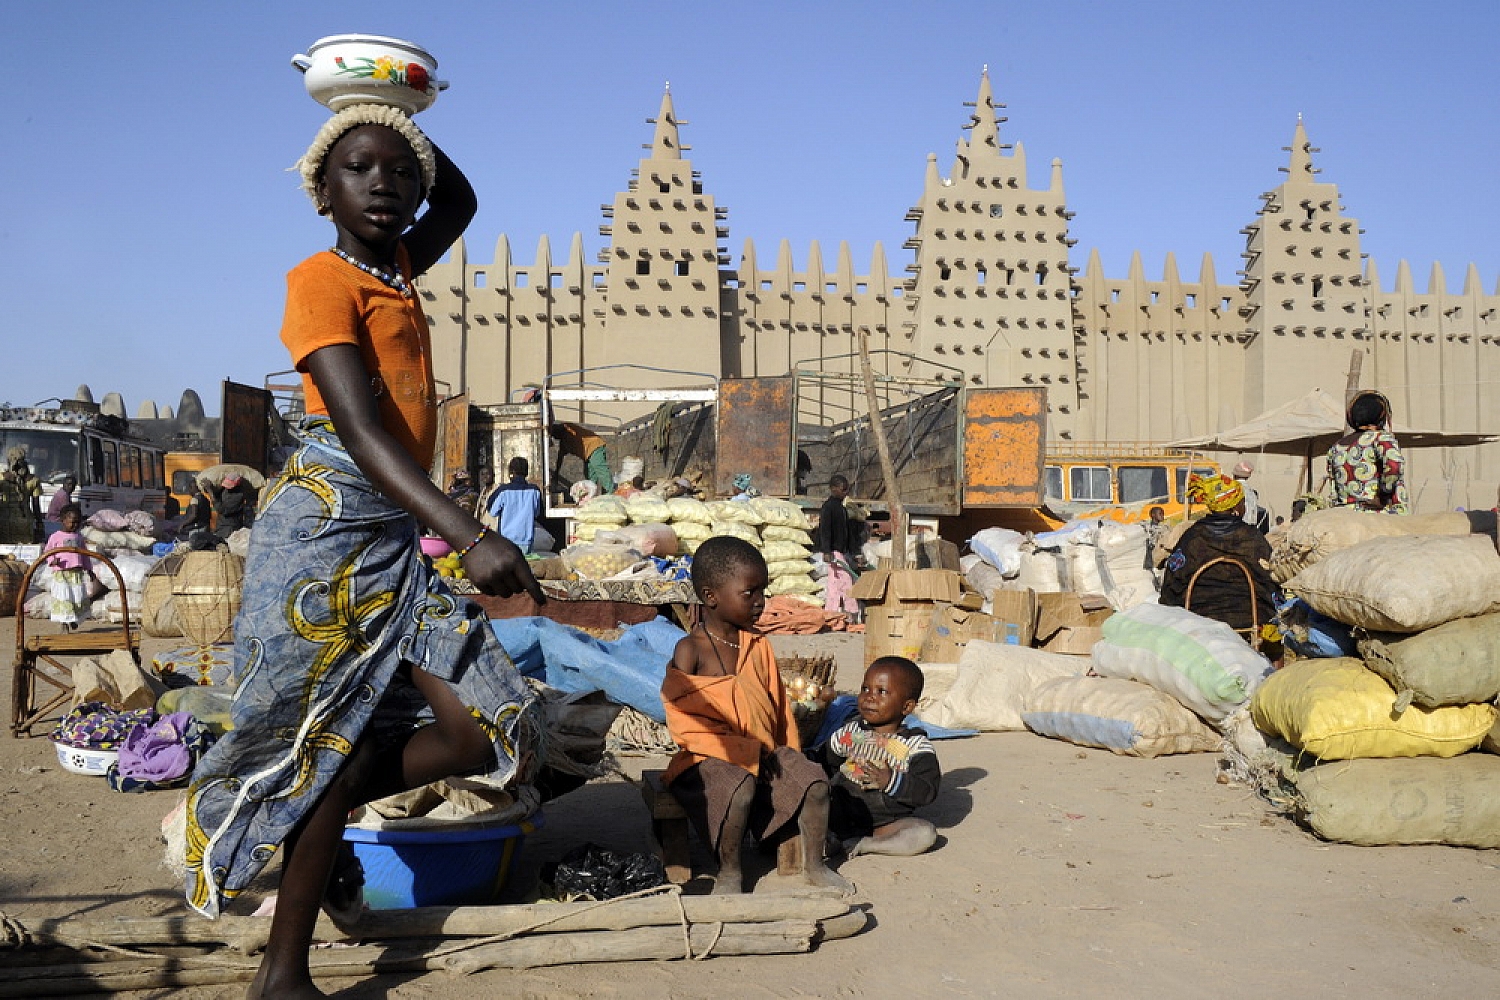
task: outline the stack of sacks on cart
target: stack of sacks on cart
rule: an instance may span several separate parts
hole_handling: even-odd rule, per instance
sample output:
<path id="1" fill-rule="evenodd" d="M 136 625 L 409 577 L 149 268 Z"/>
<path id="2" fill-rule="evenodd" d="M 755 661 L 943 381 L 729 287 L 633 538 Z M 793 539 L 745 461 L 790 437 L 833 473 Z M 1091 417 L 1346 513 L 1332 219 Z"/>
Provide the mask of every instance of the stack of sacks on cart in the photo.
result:
<path id="1" fill-rule="evenodd" d="M 1286 756 L 1275 762 L 1293 809 L 1323 838 L 1360 844 L 1442 843 L 1487 848 L 1500 847 L 1500 740 L 1495 702 L 1500 693 L 1500 556 L 1488 535 L 1470 534 L 1465 516 L 1398 517 L 1349 511 L 1318 512 L 1299 537 L 1273 550 L 1273 571 L 1284 577 L 1287 594 L 1346 631 L 1356 655 L 1309 658 L 1292 663 L 1266 681 L 1251 702 L 1255 725 L 1270 738 L 1285 741 Z"/>
<path id="2" fill-rule="evenodd" d="M 1040 593 L 1076 592 L 1104 595 L 1115 610 L 1123 611 L 1157 599 L 1156 583 L 1146 565 L 1146 533 L 1142 523 L 1125 524 L 1105 518 L 1074 519 L 1055 531 L 1028 535 L 1001 527 L 984 529 L 968 541 L 971 552 L 959 561 L 969 586 L 987 597 L 996 590 L 1030 590 Z"/>
<path id="3" fill-rule="evenodd" d="M 94 567 L 94 576 L 104 591 L 91 604 L 91 618 L 118 624 L 123 621 L 124 607 L 128 605 L 132 623 L 138 623 L 145 576 L 158 559 L 152 554 L 157 544 L 155 519 L 149 513 L 142 511 L 123 512 L 103 508 L 89 516 L 80 530 L 86 548 L 109 557 L 119 571 L 120 579 L 102 565 Z M 49 588 L 51 580 L 49 568 L 45 563 L 33 576 L 25 607 L 26 616 L 35 619 L 47 619 L 50 612 Z"/>
<path id="4" fill-rule="evenodd" d="M 767 596 L 786 595 L 811 599 L 822 590 L 815 578 L 810 524 L 799 505 L 774 498 L 702 501 L 687 497 L 663 498 L 648 491 L 631 497 L 600 496 L 583 503 L 576 512 L 572 544 L 561 555 L 569 569 L 587 579 L 637 578 L 648 570 L 640 564 L 644 559 L 691 555 L 706 538 L 726 534 L 744 539 L 760 550 L 768 565 L 770 580 Z"/>

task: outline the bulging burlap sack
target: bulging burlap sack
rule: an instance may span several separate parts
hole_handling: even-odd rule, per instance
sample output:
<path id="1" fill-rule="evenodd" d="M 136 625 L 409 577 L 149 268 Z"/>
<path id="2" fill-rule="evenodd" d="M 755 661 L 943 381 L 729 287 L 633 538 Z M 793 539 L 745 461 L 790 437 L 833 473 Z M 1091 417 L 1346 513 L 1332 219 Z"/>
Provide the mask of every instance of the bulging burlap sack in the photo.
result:
<path id="1" fill-rule="evenodd" d="M 1451 512 L 1423 515 L 1392 515 L 1343 506 L 1309 512 L 1295 522 L 1289 524 L 1273 545 L 1269 568 L 1276 582 L 1285 583 L 1308 567 L 1333 554 L 1372 538 L 1411 535 L 1467 535 L 1471 530 L 1469 520 L 1461 513 Z"/>
<path id="2" fill-rule="evenodd" d="M 1318 612 L 1343 623 L 1377 631 L 1415 633 L 1456 619 L 1500 611 L 1500 557 L 1492 540 L 1482 534 L 1461 536 L 1415 536 L 1374 538 L 1335 553 L 1302 571 L 1285 585 L 1287 592 L 1302 598 Z"/>
<path id="3" fill-rule="evenodd" d="M 1223 744 L 1222 738 L 1171 697 L 1144 684 L 1122 679 L 1081 676 L 1041 681 L 1028 697 L 1022 717 L 1027 727 L 1036 733 L 1081 745 L 1102 748 L 1121 755 L 1147 757 L 1178 753 L 1219 751 Z"/>
<path id="4" fill-rule="evenodd" d="M 1500 848 L 1500 758 L 1486 754 L 1468 754 L 1451 760 L 1424 758 L 1349 761 L 1322 765 L 1302 771 L 1296 779 L 1308 823 L 1324 839 L 1368 846 L 1416 844 L 1445 844 L 1486 849 Z"/>
<path id="5" fill-rule="evenodd" d="M 1457 705 L 1493 701 L 1500 695 L 1500 613 L 1451 621 L 1414 635 L 1374 633 L 1358 641 L 1358 648 L 1368 667 L 1388 681 L 1397 692 L 1397 710 L 1412 702 L 1422 706 Z"/>

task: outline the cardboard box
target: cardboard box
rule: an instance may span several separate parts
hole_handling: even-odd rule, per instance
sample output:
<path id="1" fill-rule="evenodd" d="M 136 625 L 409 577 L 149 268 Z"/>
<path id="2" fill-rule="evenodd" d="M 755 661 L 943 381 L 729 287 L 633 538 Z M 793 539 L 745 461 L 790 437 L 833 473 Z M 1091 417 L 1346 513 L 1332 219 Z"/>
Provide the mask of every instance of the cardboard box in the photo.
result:
<path id="1" fill-rule="evenodd" d="M 1033 589 L 1007 590 L 997 589 L 990 594 L 992 616 L 1004 625 L 1016 627 L 1018 645 L 1031 646 L 1035 640 L 1038 611 L 1038 595 Z"/>
<path id="2" fill-rule="evenodd" d="M 914 561 L 910 557 L 907 565 L 913 565 L 917 569 L 942 569 L 956 572 L 960 570 L 958 546 L 954 543 L 938 538 L 924 538 L 912 545 Z M 883 556 L 878 559 L 877 568 L 882 569 L 890 569 L 891 558 Z"/>
<path id="3" fill-rule="evenodd" d="M 912 569 L 900 570 L 878 569 L 863 573 L 853 586 L 852 596 L 873 605 L 905 606 L 938 603 L 958 603 L 962 594 L 962 576 L 955 571 L 936 569 Z"/>
<path id="4" fill-rule="evenodd" d="M 1007 624 L 993 616 L 954 605 L 941 605 L 930 626 L 920 657 L 921 662 L 942 663 L 956 663 L 965 645 L 973 639 L 1003 644 L 1006 640 Z"/>
<path id="5" fill-rule="evenodd" d="M 1102 638 L 1102 623 L 1114 613 L 1102 595 L 1085 595 L 1073 593 L 1039 593 L 1035 645 L 1050 652 L 1084 654 L 1091 652 L 1093 645 Z"/>
<path id="6" fill-rule="evenodd" d="M 915 661 L 919 659 L 938 609 L 936 603 L 901 607 L 886 605 L 873 606 L 866 609 L 865 667 L 880 657 L 890 655 L 902 656 Z"/>

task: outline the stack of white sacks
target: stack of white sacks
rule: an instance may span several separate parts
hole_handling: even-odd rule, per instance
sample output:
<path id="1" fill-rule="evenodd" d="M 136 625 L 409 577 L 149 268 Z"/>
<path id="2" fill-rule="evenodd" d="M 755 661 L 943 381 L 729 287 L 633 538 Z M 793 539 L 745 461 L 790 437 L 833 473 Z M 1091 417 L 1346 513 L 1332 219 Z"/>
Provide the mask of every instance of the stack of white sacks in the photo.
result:
<path id="1" fill-rule="evenodd" d="M 1244 724 L 1246 706 L 1272 666 L 1228 626 L 1175 607 L 1143 604 L 1105 620 L 1102 637 L 1089 656 L 1057 654 L 1029 648 L 978 641 L 967 642 L 954 671 L 933 670 L 917 715 L 937 725 L 995 731 L 1026 729 L 1047 736 L 1124 755 L 1150 757 L 1173 753 L 1214 751 L 1222 748 L 1224 737 Z"/>
<path id="2" fill-rule="evenodd" d="M 1488 535 L 1467 535 L 1468 521 L 1461 515 L 1400 517 L 1343 509 L 1311 513 L 1274 549 L 1272 566 L 1287 590 L 1327 617 L 1353 627 L 1360 656 L 1301 660 L 1276 673 L 1251 703 L 1255 725 L 1267 735 L 1285 741 L 1297 758 L 1286 774 L 1296 788 L 1307 821 L 1321 837 L 1361 844 L 1444 843 L 1483 848 L 1500 848 L 1500 740 L 1495 702 L 1500 695 L 1500 556 Z M 1415 530 L 1432 534 L 1395 534 Z"/>
<path id="3" fill-rule="evenodd" d="M 970 555 L 962 557 L 960 565 L 970 586 L 987 598 L 996 589 L 1103 594 L 1118 612 L 1158 599 L 1153 574 L 1146 568 L 1146 537 L 1143 524 L 1125 524 L 1104 518 L 1078 519 L 1055 531 L 1032 535 L 1001 528 L 984 529 L 969 540 Z"/>
<path id="4" fill-rule="evenodd" d="M 770 579 L 767 596 L 788 595 L 807 597 L 821 593 L 821 585 L 814 578 L 810 524 L 801 508 L 788 501 L 769 498 L 707 501 L 681 497 L 665 499 L 649 492 L 626 498 L 602 495 L 581 505 L 575 517 L 573 544 L 561 554 L 566 564 L 578 571 L 584 566 L 594 572 L 613 569 L 610 575 L 626 572 L 643 557 L 691 554 L 708 538 L 721 534 L 742 538 L 760 550 L 767 563 Z"/>

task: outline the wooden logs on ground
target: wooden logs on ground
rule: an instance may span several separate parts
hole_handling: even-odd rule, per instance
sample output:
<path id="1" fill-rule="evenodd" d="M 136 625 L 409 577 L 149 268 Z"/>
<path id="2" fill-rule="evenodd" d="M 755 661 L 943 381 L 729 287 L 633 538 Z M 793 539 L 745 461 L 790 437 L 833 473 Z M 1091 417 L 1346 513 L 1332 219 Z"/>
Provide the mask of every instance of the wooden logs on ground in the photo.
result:
<path id="1" fill-rule="evenodd" d="M 566 964 L 806 952 L 821 942 L 851 936 L 866 926 L 867 913 L 837 894 L 816 890 L 725 896 L 682 896 L 673 889 L 649 896 L 608 901 L 483 907 L 433 907 L 402 911 L 367 911 L 348 936 L 323 919 L 317 930 L 318 940 L 386 941 L 311 953 L 312 972 L 318 978 L 441 970 L 466 974 L 494 968 L 528 968 Z M 216 921 L 182 917 L 46 920 L 24 928 L 24 947 L 0 951 L 0 997 L 65 996 L 91 992 L 211 985 L 251 980 L 259 963 L 251 953 L 263 946 L 271 918 L 223 917 Z M 77 960 L 60 963 L 51 956 L 63 947 Z M 172 953 L 152 955 L 151 946 Z"/>

